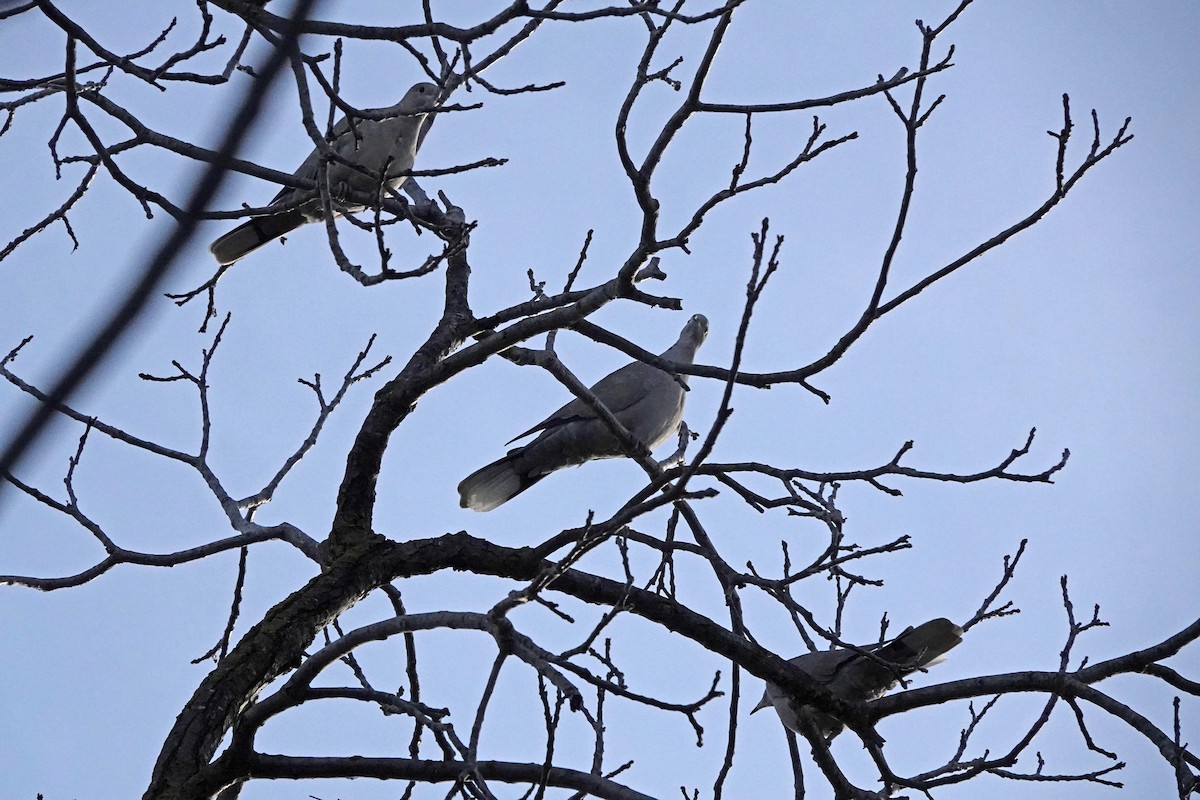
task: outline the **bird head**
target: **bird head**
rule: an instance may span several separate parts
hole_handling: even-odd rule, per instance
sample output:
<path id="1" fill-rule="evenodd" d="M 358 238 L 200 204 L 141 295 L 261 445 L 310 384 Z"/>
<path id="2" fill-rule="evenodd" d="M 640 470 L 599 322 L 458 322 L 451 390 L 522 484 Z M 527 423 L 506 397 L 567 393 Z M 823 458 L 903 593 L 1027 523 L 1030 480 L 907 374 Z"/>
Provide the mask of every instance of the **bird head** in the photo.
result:
<path id="1" fill-rule="evenodd" d="M 437 104 L 440 93 L 439 87 L 433 83 L 423 82 L 412 86 L 406 93 L 399 104 L 399 110 L 401 114 L 417 114 L 426 112 L 434 108 Z"/>
<path id="2" fill-rule="evenodd" d="M 697 348 L 704 342 L 707 336 L 709 325 L 707 318 L 701 314 L 695 314 L 689 321 L 685 327 L 685 331 L 695 342 Z"/>

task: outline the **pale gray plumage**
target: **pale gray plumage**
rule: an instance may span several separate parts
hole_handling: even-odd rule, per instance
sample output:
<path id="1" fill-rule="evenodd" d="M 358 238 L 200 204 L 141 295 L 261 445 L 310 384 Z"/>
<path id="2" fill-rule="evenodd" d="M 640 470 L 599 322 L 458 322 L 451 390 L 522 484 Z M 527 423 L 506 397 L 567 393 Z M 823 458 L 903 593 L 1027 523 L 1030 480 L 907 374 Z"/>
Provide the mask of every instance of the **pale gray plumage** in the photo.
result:
<path id="1" fill-rule="evenodd" d="M 540 435 L 526 446 L 513 449 L 503 458 L 476 471 L 459 484 L 460 506 L 478 511 L 490 511 L 525 490 L 555 470 L 603 458 L 619 457 L 625 454 L 609 427 L 584 403 L 577 397 L 543 421 L 513 439 L 510 443 L 540 430 Z M 672 436 L 681 422 L 686 392 L 675 376 L 636 360 L 608 375 L 591 387 L 591 391 L 634 437 L 653 449 Z M 684 327 L 677 342 L 661 354 L 663 359 L 690 365 L 707 334 L 708 322 L 703 315 L 694 315 Z"/>
<path id="2" fill-rule="evenodd" d="M 436 105 L 439 89 L 433 83 L 418 83 L 409 89 L 399 103 L 386 109 L 374 109 L 371 113 L 394 114 L 380 120 L 343 118 L 335 125 L 332 149 L 342 158 L 376 175 L 386 175 L 391 189 L 399 188 L 414 163 L 421 125 L 427 112 Z M 318 196 L 300 206 L 252 218 L 215 240 L 209 247 L 213 255 L 221 265 L 231 264 L 254 250 L 304 224 L 323 219 L 322 205 Z M 343 196 L 348 192 L 375 192 L 379 187 L 379 179 L 345 164 L 330 160 L 326 170 L 328 186 L 333 197 Z M 319 148 L 313 151 L 293 174 L 295 178 L 315 182 L 323 155 Z M 312 191 L 285 187 L 274 198 L 269 205 L 284 205 Z"/>
<path id="3" fill-rule="evenodd" d="M 846 648 L 805 654 L 789 660 L 843 700 L 861 702 L 876 699 L 895 686 L 899 678 L 935 663 L 962 640 L 963 630 L 947 619 L 939 618 L 906 630 L 893 640 L 883 645 L 871 645 L 860 649 L 871 653 L 886 664 Z M 773 683 L 768 682 L 762 700 L 751 712 L 774 706 L 783 724 L 793 731 L 800 732 L 800 724 L 790 696 Z M 822 734 L 828 737 L 840 732 L 843 724 L 832 716 L 811 709 L 812 716 Z"/>

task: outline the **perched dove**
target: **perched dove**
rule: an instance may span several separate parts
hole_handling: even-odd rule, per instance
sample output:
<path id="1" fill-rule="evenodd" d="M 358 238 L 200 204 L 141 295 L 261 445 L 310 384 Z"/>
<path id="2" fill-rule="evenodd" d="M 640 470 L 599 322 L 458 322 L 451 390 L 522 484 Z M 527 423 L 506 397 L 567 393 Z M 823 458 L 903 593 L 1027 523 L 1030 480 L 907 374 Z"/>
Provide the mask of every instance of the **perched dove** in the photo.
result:
<path id="1" fill-rule="evenodd" d="M 340 157 L 378 175 L 386 173 L 390 188 L 399 188 L 414 163 L 420 129 L 426 113 L 435 106 L 439 91 L 433 83 L 418 83 L 409 89 L 397 106 L 371 111 L 393 115 L 381 120 L 343 118 L 334 126 L 334 139 L 330 146 Z M 256 249 L 308 222 L 320 221 L 323 217 L 321 199 L 316 198 L 300 206 L 252 218 L 215 240 L 209 249 L 221 265 L 231 264 Z M 332 159 L 327 165 L 327 180 L 333 197 L 343 196 L 348 189 L 358 192 L 374 192 L 380 187 L 378 179 Z M 315 149 L 292 175 L 301 180 L 316 181 L 322 154 L 321 149 Z M 284 205 L 309 191 L 284 186 L 269 205 Z"/>
<path id="2" fill-rule="evenodd" d="M 503 458 L 476 471 L 458 485 L 461 506 L 478 511 L 490 511 L 527 489 L 555 470 L 603 458 L 621 457 L 625 453 L 609 428 L 585 403 L 576 398 L 540 423 L 512 439 L 509 443 L 541 430 L 540 435 L 527 445 L 513 449 Z M 674 376 L 638 360 L 608 375 L 591 387 L 591 391 L 634 437 L 653 449 L 672 436 L 681 422 L 685 396 L 686 376 Z M 661 354 L 662 358 L 682 364 L 691 364 L 708 331 L 708 320 L 702 315 L 694 315 L 684 327 L 677 342 Z"/>
<path id="3" fill-rule="evenodd" d="M 945 653 L 961 642 L 963 630 L 947 619 L 940 618 L 906 630 L 888 644 L 861 647 L 886 663 L 881 663 L 852 650 L 840 649 L 805 654 L 789 660 L 843 700 L 861 702 L 876 699 L 895 686 L 899 678 L 941 660 Z M 751 713 L 773 705 L 784 725 L 793 731 L 800 732 L 800 726 L 796 711 L 791 706 L 791 697 L 776 685 L 768 682 L 762 699 Z M 832 716 L 812 710 L 812 716 L 822 734 L 828 738 L 840 732 L 843 724 Z"/>

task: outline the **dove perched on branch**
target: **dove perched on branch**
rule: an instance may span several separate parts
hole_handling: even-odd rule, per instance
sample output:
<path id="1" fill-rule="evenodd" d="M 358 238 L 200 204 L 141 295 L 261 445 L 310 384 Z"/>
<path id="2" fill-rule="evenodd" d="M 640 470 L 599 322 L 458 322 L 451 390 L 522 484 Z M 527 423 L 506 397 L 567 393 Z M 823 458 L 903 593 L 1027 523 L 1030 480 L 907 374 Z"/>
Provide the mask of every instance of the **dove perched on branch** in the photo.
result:
<path id="1" fill-rule="evenodd" d="M 625 456 L 619 442 L 610 429 L 586 403 L 576 398 L 543 421 L 513 439 L 509 443 L 539 431 L 540 435 L 527 445 L 513 449 L 503 458 L 476 471 L 458 485 L 461 506 L 478 511 L 491 510 L 532 486 L 553 471 L 597 459 Z M 686 375 L 677 377 L 640 361 L 635 361 L 604 377 L 589 390 L 634 437 L 652 450 L 675 434 L 681 421 L 685 398 Z M 708 331 L 708 321 L 703 315 L 694 315 L 684 327 L 677 342 L 661 354 L 662 359 L 682 364 L 691 364 Z"/>
<path id="2" fill-rule="evenodd" d="M 387 109 L 372 109 L 372 113 L 390 115 L 383 119 L 343 118 L 334 127 L 334 139 L 329 146 L 345 161 L 363 168 L 365 172 L 335 160 L 329 160 L 326 170 L 327 180 L 331 195 L 336 198 L 348 192 L 371 193 L 380 189 L 379 175 L 384 175 L 388 186 L 396 190 L 403 183 L 414 162 L 421 126 L 427 112 L 436 105 L 439 89 L 433 83 L 418 83 L 410 88 L 399 103 Z M 221 265 L 231 264 L 256 249 L 306 223 L 323 220 L 322 203 L 318 196 L 300 206 L 253 217 L 217 239 L 210 246 L 210 251 Z M 292 175 L 298 179 L 315 182 L 323 155 L 319 147 L 313 151 Z M 285 186 L 268 205 L 284 205 L 312 191 Z"/>
<path id="3" fill-rule="evenodd" d="M 939 661 L 944 654 L 961 642 L 963 630 L 947 619 L 939 618 L 906 630 L 893 640 L 883 645 L 872 645 L 861 648 L 876 658 L 848 649 L 839 649 L 809 653 L 793 658 L 790 662 L 824 685 L 834 694 L 847 701 L 860 702 L 876 699 L 895 686 L 900 678 Z M 773 705 L 784 725 L 792 731 L 800 732 L 799 720 L 789 695 L 773 683 L 767 682 L 763 698 L 751 713 Z M 828 737 L 840 732 L 843 723 L 831 716 L 810 708 L 813 718 L 822 734 Z"/>

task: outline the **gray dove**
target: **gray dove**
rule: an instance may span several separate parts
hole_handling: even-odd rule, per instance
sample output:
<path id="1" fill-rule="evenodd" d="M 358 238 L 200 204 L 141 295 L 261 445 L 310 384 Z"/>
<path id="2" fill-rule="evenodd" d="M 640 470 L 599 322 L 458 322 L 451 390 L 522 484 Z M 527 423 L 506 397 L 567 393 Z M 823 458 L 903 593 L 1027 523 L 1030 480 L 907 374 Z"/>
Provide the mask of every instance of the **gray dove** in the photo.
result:
<path id="1" fill-rule="evenodd" d="M 420 129 L 426 113 L 435 106 L 440 90 L 433 83 L 418 83 L 410 88 L 397 105 L 371 112 L 393 115 L 381 120 L 343 118 L 334 126 L 334 139 L 330 146 L 340 157 L 377 175 L 386 173 L 389 187 L 396 189 L 403 183 L 414 162 Z M 231 264 L 256 249 L 306 223 L 323 220 L 322 204 L 317 196 L 298 207 L 251 218 L 213 242 L 209 249 L 221 265 Z M 375 192 L 379 187 L 378 179 L 332 159 L 327 165 L 327 179 L 332 197 L 344 196 L 349 189 L 358 192 Z M 315 149 L 293 174 L 296 178 L 315 182 L 322 157 L 321 149 Z M 284 187 L 268 205 L 284 205 L 311 191 Z"/>
<path id="2" fill-rule="evenodd" d="M 834 694 L 847 701 L 861 702 L 876 699 L 895 686 L 900 678 L 939 661 L 944 654 L 961 642 L 963 630 L 947 619 L 939 618 L 906 630 L 895 639 L 883 645 L 872 645 L 861 648 L 886 663 L 879 662 L 852 650 L 840 649 L 810 653 L 793 658 L 790 662 L 824 685 Z M 789 695 L 773 683 L 767 682 L 763 698 L 751 713 L 773 705 L 784 725 L 793 731 L 800 732 L 800 724 Z M 832 716 L 810 709 L 819 730 L 826 737 L 835 736 L 842 728 L 842 723 Z"/>
<path id="3" fill-rule="evenodd" d="M 540 423 L 512 439 L 510 443 L 539 431 L 540 435 L 527 445 L 513 449 L 503 458 L 476 471 L 458 485 L 461 507 L 487 512 L 499 506 L 556 470 L 597 459 L 618 457 L 626 455 L 608 426 L 584 403 L 577 397 Z M 681 421 L 685 398 L 686 376 L 675 376 L 640 361 L 635 361 L 602 378 L 590 390 L 634 437 L 652 450 L 675 434 Z M 708 320 L 702 315 L 694 315 L 684 327 L 677 342 L 660 355 L 664 359 L 682 364 L 691 364 L 708 331 Z"/>

